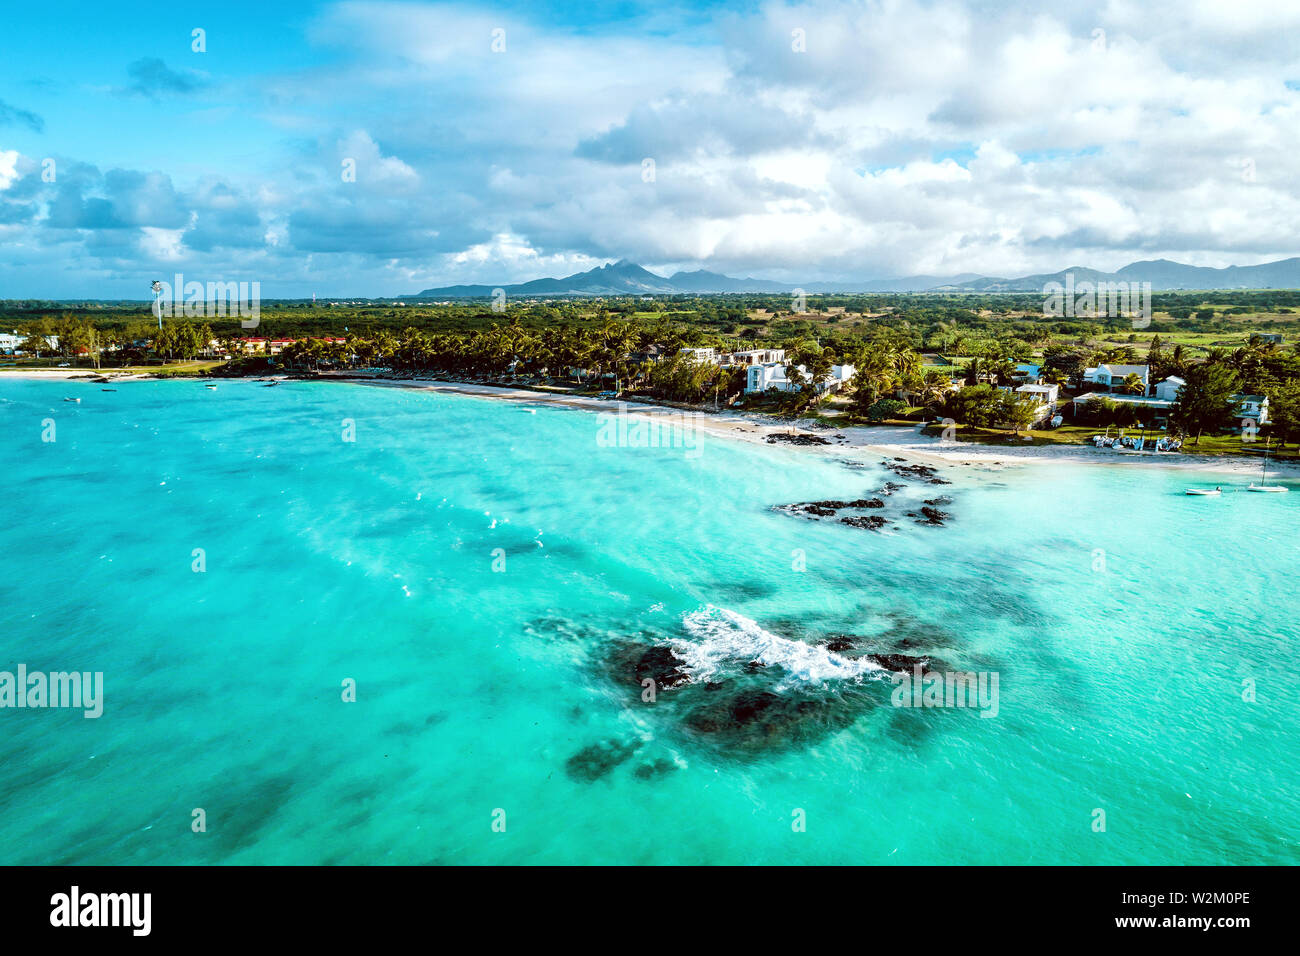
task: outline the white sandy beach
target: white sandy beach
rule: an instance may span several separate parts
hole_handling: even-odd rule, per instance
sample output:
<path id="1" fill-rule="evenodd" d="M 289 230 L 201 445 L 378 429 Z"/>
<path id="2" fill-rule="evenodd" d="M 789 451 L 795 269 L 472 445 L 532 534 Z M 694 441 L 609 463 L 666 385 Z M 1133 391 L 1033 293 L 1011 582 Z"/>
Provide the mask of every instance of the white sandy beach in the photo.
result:
<path id="1" fill-rule="evenodd" d="M 688 418 L 691 427 L 712 435 L 767 445 L 766 437 L 775 433 L 819 435 L 831 444 L 799 446 L 808 452 L 833 455 L 848 452 L 865 460 L 871 455 L 900 456 L 923 463 L 974 466 L 988 471 L 1028 464 L 1176 468 L 1194 472 L 1224 473 L 1258 478 L 1260 462 L 1232 456 L 1167 453 L 1126 453 L 1084 445 L 1016 446 L 985 446 L 974 443 L 950 442 L 920 434 L 919 428 L 885 426 L 808 429 L 758 413 L 692 411 L 641 402 L 611 402 L 593 397 L 516 388 L 425 379 L 376 378 L 326 374 L 315 380 L 394 388 L 417 389 L 532 404 L 561 406 L 608 413 L 623 405 L 628 414 L 653 418 Z M 149 380 L 148 374 L 71 369 L 0 369 L 0 377 L 46 380 L 75 380 L 106 376 L 116 381 Z M 1293 462 L 1270 462 L 1270 474 L 1285 478 L 1300 478 L 1300 466 Z M 285 379 L 283 375 L 261 377 Z"/>
<path id="2" fill-rule="evenodd" d="M 924 463 L 976 466 L 989 471 L 1026 464 L 1089 465 L 1129 467 L 1158 467 L 1259 477 L 1259 461 L 1231 456 L 1166 453 L 1127 453 L 1081 445 L 998 447 L 947 441 L 920 434 L 920 428 L 882 426 L 808 429 L 756 413 L 687 411 L 671 407 L 635 402 L 620 403 L 589 397 L 496 386 L 418 379 L 359 379 L 340 376 L 338 380 L 383 387 L 411 388 L 535 404 L 559 405 L 609 413 L 623 404 L 628 414 L 656 417 L 690 416 L 694 427 L 708 434 L 767 445 L 766 436 L 778 433 L 812 434 L 826 439 L 831 444 L 800 446 L 808 452 L 836 455 L 849 451 L 866 460 L 870 455 L 899 456 Z M 1292 462 L 1270 464 L 1270 475 L 1300 478 L 1300 466 Z"/>

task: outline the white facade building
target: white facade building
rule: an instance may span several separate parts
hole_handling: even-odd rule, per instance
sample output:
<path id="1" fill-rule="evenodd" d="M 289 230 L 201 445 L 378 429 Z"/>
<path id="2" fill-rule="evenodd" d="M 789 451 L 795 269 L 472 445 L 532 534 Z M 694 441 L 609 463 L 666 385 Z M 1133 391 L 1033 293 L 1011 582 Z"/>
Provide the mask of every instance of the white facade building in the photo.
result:
<path id="1" fill-rule="evenodd" d="M 731 353 L 728 357 L 729 364 L 750 366 L 762 364 L 784 362 L 785 356 L 785 349 L 756 349 Z"/>
<path id="2" fill-rule="evenodd" d="M 745 394 L 760 394 L 769 390 L 786 391 L 795 391 L 799 387 L 788 378 L 788 366 L 778 362 L 773 362 L 749 366 Z M 842 387 L 854 376 L 855 368 L 851 365 L 833 365 L 829 374 L 817 387 L 819 392 L 835 391 Z M 801 382 L 807 377 L 807 371 L 804 366 L 797 366 Z"/>
<path id="3" fill-rule="evenodd" d="M 1015 388 L 1014 392 L 1024 400 L 1033 404 L 1036 412 L 1035 424 L 1044 420 L 1051 419 L 1055 414 L 1060 391 L 1059 385 L 1053 384 L 1038 384 L 1028 383 Z"/>
<path id="4" fill-rule="evenodd" d="M 1123 388 L 1128 375 L 1137 375 L 1142 384 L 1144 396 L 1149 389 L 1149 365 L 1120 365 L 1103 364 L 1099 366 L 1086 369 L 1083 377 L 1085 382 L 1100 386 L 1109 391 Z"/>
<path id="5" fill-rule="evenodd" d="M 684 355 L 697 362 L 717 364 L 718 360 L 717 349 L 710 347 L 706 348 L 681 348 L 678 353 Z"/>

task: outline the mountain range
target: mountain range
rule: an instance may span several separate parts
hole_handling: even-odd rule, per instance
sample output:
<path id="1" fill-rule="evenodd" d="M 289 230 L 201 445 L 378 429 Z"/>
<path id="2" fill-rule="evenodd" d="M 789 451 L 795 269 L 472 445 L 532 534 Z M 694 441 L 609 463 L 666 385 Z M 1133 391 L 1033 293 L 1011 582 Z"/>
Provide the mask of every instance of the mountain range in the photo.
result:
<path id="1" fill-rule="evenodd" d="M 508 286 L 460 285 L 428 289 L 405 298 L 422 299 L 490 298 L 499 287 L 509 297 L 664 295 L 727 293 L 793 293 L 797 288 L 809 293 L 925 292 L 1042 292 L 1049 282 L 1065 284 L 1067 275 L 1073 275 L 1076 287 L 1081 282 L 1150 282 L 1153 291 L 1183 290 L 1300 288 L 1300 256 L 1262 264 L 1216 268 L 1190 266 L 1165 259 L 1132 262 L 1112 274 L 1078 265 L 1055 273 L 1006 278 L 969 273 L 950 276 L 922 275 L 854 282 L 818 281 L 797 285 L 753 278 L 735 278 L 703 270 L 661 276 L 625 259 L 561 278 L 540 278 Z"/>

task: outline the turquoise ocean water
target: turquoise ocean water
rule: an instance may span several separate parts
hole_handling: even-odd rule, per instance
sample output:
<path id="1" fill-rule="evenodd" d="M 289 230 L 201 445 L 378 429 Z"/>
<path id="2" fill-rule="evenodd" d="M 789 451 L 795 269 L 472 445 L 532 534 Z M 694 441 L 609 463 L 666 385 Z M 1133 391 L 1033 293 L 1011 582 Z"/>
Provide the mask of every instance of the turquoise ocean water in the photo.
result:
<path id="1" fill-rule="evenodd" d="M 0 863 L 487 863 L 1244 864 L 1300 861 L 1300 602 L 1297 598 L 1299 493 L 1186 498 L 1187 475 L 1156 468 L 1036 466 L 995 472 L 946 466 L 942 488 L 885 473 L 877 456 L 754 446 L 700 435 L 693 449 L 604 447 L 595 413 L 340 384 L 144 382 L 116 386 L 0 380 L 0 461 L 6 509 L 0 528 L 0 670 L 103 672 L 104 716 L 52 709 L 0 709 Z M 893 707 L 890 684 L 860 656 L 867 652 L 929 656 L 939 668 L 999 674 L 999 712 Z M 771 510 L 788 502 L 867 496 L 890 479 L 905 487 L 884 502 L 885 534 Z M 637 667 L 667 647 L 694 679 L 643 702 Z M 902 514 L 939 493 L 952 498 L 946 527 L 920 526 Z M 193 810 L 204 809 L 207 832 L 192 832 Z M 356 681 L 356 702 L 343 702 L 343 681 Z"/>

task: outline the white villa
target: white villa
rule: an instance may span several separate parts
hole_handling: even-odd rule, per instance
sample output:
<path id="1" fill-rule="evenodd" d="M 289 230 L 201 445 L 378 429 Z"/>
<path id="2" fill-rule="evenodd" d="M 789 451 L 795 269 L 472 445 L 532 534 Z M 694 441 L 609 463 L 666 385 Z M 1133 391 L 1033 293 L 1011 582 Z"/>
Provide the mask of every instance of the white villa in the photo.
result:
<path id="1" fill-rule="evenodd" d="M 1176 376 L 1171 376 L 1155 386 L 1153 390 L 1154 397 L 1162 401 L 1171 403 L 1177 398 L 1178 392 L 1186 383 L 1183 378 Z"/>
<path id="2" fill-rule="evenodd" d="M 710 347 L 705 348 L 681 348 L 678 353 L 688 357 L 697 362 L 717 364 L 718 360 L 717 349 Z"/>
<path id="3" fill-rule="evenodd" d="M 779 362 L 751 365 L 748 370 L 745 394 L 760 394 L 769 390 L 784 391 L 794 391 L 798 388 L 788 377 L 787 366 Z M 836 391 L 847 383 L 854 375 L 856 369 L 851 365 L 833 365 L 829 375 L 816 386 L 819 392 Z M 808 373 L 804 366 L 796 366 L 805 377 Z"/>
<path id="4" fill-rule="evenodd" d="M 764 364 L 785 362 L 785 349 L 756 349 L 736 352 L 723 356 L 723 364 L 750 366 Z"/>
<path id="5" fill-rule="evenodd" d="M 1024 400 L 1033 404 L 1036 412 L 1036 417 L 1033 424 L 1052 419 L 1056 413 L 1056 407 L 1060 392 L 1060 385 L 1050 384 L 1026 383 L 1017 387 L 1013 390 Z"/>
<path id="6" fill-rule="evenodd" d="M 1149 391 L 1149 365 L 1133 365 L 1103 364 L 1096 367 L 1087 368 L 1084 373 L 1083 378 L 1085 382 L 1101 386 L 1107 391 L 1113 391 L 1124 387 L 1124 383 L 1129 375 L 1137 375 L 1143 386 L 1143 396 Z"/>
<path id="7" fill-rule="evenodd" d="M 1180 390 L 1187 383 L 1181 377 L 1171 376 L 1152 387 L 1152 396 L 1090 392 L 1074 398 L 1072 403 L 1077 413 L 1083 403 L 1101 398 L 1154 410 L 1157 421 L 1164 421 Z M 1269 401 L 1266 396 L 1237 394 L 1231 397 L 1238 403 L 1237 414 L 1242 428 L 1249 427 L 1252 422 L 1255 426 L 1269 424 Z M 1112 366 L 1112 368 L 1134 368 L 1131 366 Z"/>
<path id="8" fill-rule="evenodd" d="M 0 333 L 0 353 L 18 355 L 21 351 L 21 346 L 27 337 L 16 330 L 11 333 Z M 46 335 L 45 340 L 51 349 L 57 349 L 59 345 L 59 337 L 55 335 Z"/>

